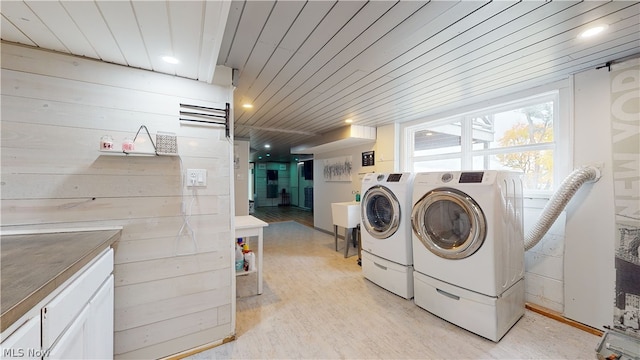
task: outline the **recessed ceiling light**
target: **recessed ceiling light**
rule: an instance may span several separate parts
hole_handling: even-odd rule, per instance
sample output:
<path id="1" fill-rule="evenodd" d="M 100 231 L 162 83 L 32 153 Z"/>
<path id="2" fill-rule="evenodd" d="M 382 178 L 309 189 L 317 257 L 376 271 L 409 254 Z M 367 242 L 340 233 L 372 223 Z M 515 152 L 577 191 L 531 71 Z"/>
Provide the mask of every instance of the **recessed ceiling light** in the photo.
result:
<path id="1" fill-rule="evenodd" d="M 249 103 L 245 103 L 241 106 L 244 108 L 248 109 L 253 108 L 253 105 Z"/>
<path id="2" fill-rule="evenodd" d="M 271 147 L 270 144 L 266 144 L 263 146 L 267 149 L 269 149 Z"/>
<path id="3" fill-rule="evenodd" d="M 171 56 L 164 56 L 163 55 L 162 60 L 170 64 L 178 64 L 179 62 L 180 61 L 176 58 Z"/>
<path id="4" fill-rule="evenodd" d="M 346 118 L 345 123 L 350 124 L 354 121 L 351 119 L 347 119 Z"/>
<path id="5" fill-rule="evenodd" d="M 267 153 L 266 156 L 269 157 L 270 157 L 270 153 Z"/>
<path id="6" fill-rule="evenodd" d="M 608 25 L 596 25 L 598 26 L 591 27 L 584 31 L 579 34 L 578 37 L 583 39 L 585 38 L 589 38 L 597 35 L 601 33 L 605 30 L 607 29 Z"/>

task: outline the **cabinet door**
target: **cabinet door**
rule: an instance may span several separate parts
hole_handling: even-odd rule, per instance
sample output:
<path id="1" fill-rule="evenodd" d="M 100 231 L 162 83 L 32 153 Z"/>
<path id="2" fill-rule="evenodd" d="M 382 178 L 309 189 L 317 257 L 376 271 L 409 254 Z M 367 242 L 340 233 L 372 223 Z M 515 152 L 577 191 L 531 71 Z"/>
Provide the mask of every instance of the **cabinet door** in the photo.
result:
<path id="1" fill-rule="evenodd" d="M 86 305 L 64 333 L 60 337 L 53 347 L 49 349 L 49 351 L 45 359 L 87 359 L 87 341 L 86 343 L 87 324 L 89 309 L 89 305 Z"/>
<path id="2" fill-rule="evenodd" d="M 89 359 L 113 359 L 114 319 L 114 284 L 113 275 L 111 275 L 97 292 L 95 296 L 90 300 L 89 307 L 89 316 L 87 324 L 87 332 L 86 337 L 88 354 L 87 355 Z"/>
<path id="3" fill-rule="evenodd" d="M 16 358 L 25 359 L 37 359 L 42 356 L 41 347 L 41 340 L 40 335 L 41 321 L 39 316 L 30 319 L 20 327 L 16 331 L 3 341 L 0 347 L 2 351 L 2 359 L 12 359 Z"/>
<path id="4" fill-rule="evenodd" d="M 57 296 L 42 309 L 42 346 L 46 349 L 52 346 L 78 314 L 79 310 L 83 308 L 89 302 L 101 285 L 111 274 L 113 270 L 113 250 L 109 249 L 83 272 L 77 279 L 70 284 Z"/>

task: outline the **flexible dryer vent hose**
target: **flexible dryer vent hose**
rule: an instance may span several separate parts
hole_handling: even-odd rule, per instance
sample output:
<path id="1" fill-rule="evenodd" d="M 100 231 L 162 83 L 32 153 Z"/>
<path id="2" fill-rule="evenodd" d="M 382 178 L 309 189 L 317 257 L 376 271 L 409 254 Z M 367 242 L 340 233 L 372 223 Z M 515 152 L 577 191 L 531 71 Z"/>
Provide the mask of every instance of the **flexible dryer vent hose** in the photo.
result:
<path id="1" fill-rule="evenodd" d="M 587 182 L 593 182 L 598 181 L 601 175 L 599 169 L 593 166 L 586 166 L 577 169 L 567 176 L 558 189 L 551 198 L 544 208 L 537 222 L 530 231 L 526 234 L 524 246 L 526 251 L 534 247 L 539 242 L 556 220 L 565 207 L 581 186 Z"/>

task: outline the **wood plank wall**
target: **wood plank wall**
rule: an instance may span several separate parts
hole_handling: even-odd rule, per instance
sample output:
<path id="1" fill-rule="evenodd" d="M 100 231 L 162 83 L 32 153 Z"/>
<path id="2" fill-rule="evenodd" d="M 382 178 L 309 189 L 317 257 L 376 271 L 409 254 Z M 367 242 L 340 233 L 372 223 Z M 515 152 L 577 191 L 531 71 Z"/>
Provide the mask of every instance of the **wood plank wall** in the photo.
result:
<path id="1" fill-rule="evenodd" d="M 9 44 L 2 42 L 1 197 L 2 226 L 6 229 L 105 226 L 119 225 L 124 227 L 115 255 L 115 353 L 117 358 L 159 358 L 234 335 L 233 314 L 235 296 L 231 254 L 232 225 L 231 142 L 226 139 L 224 129 L 180 124 L 178 114 L 180 102 L 222 108 L 226 102 L 232 103 L 232 86 L 219 86 L 96 61 Z M 127 136 L 133 137 L 141 125 L 146 125 L 154 138 L 157 130 L 177 133 L 179 156 L 125 156 L 100 153 L 97 148 L 102 135 L 110 134 L 117 143 Z M 187 168 L 207 168 L 209 187 L 194 190 L 183 186 L 182 175 Z M 189 233 L 179 233 L 186 220 L 181 213 L 185 209 L 199 249 L 195 251 Z"/>

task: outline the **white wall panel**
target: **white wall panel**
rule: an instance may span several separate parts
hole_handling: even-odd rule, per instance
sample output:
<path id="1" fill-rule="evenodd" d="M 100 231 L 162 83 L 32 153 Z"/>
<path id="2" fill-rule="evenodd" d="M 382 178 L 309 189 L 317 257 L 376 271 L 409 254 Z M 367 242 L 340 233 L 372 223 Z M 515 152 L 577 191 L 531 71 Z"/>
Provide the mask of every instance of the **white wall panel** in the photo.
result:
<path id="1" fill-rule="evenodd" d="M 130 285 L 169 278 L 180 277 L 189 274 L 207 272 L 223 269 L 229 261 L 230 254 L 226 251 L 218 251 L 216 252 L 199 252 L 191 256 L 182 256 L 136 262 L 116 265 L 115 282 L 118 285 Z"/>
<path id="2" fill-rule="evenodd" d="M 249 177 L 254 175 L 249 172 L 249 156 L 250 150 L 248 141 L 244 141 L 236 140 L 234 143 L 234 178 L 235 192 L 234 190 L 235 198 L 235 216 L 249 215 Z"/>
<path id="3" fill-rule="evenodd" d="M 611 125 L 609 72 L 605 68 L 598 70 L 590 70 L 575 75 L 574 134 L 574 168 L 590 164 L 604 164 L 601 178 L 598 182 L 584 185 L 567 206 L 567 212 L 572 215 L 567 217 L 565 269 L 565 316 L 597 328 L 612 324 L 615 287 L 614 249 L 615 241 L 615 217 L 611 147 Z"/>
<path id="4" fill-rule="evenodd" d="M 528 273 L 525 277 L 525 301 L 534 304 L 562 313 L 563 309 L 563 303 L 558 301 L 563 299 L 563 282 L 534 274 Z"/>
<path id="5" fill-rule="evenodd" d="M 561 313 L 563 312 L 564 296 L 563 288 L 564 282 L 564 249 L 565 233 L 566 213 L 562 212 L 545 235 L 537 245 L 525 253 L 525 301 L 542 306 Z M 542 212 L 542 207 L 524 207 L 524 229 L 525 235 L 529 233 L 538 220 Z"/>
<path id="6" fill-rule="evenodd" d="M 179 216 L 183 200 L 179 197 L 174 196 L 170 197 L 150 197 L 145 199 L 126 197 L 111 197 L 99 198 L 95 197 L 77 198 L 43 199 L 2 200 L 2 224 L 18 224 L 25 225 L 33 223 L 64 223 L 82 220 L 86 221 L 123 220 L 137 218 L 148 218 L 174 216 Z M 200 201 L 194 202 L 192 209 L 192 214 L 215 214 L 224 213 L 224 208 L 230 201 L 215 195 L 210 197 L 201 197 Z"/>
<path id="7" fill-rule="evenodd" d="M 75 127 L 100 126 L 100 130 L 121 131 L 125 129 L 128 135 L 134 135 L 142 123 L 151 131 L 158 130 L 173 132 L 179 131 L 185 137 L 193 137 L 197 138 L 203 135 L 202 129 L 220 129 L 219 125 L 186 125 L 177 121 L 178 117 L 177 113 L 165 114 L 108 108 L 100 108 L 100 113 L 96 113 L 94 106 L 47 100 L 29 99 L 3 94 L 1 98 L 2 102 L 11 102 L 12 107 L 3 114 L 3 119 L 21 123 L 30 123 L 44 125 L 53 123 L 59 126 Z M 209 103 L 186 99 L 178 99 L 183 102 L 213 107 L 225 106 L 215 103 Z M 7 77 L 8 72 L 3 72 L 3 79 Z M 75 116 L 69 116 L 71 112 Z M 99 128 L 93 127 L 93 131 Z"/>
<path id="8" fill-rule="evenodd" d="M 207 273 L 197 273 L 184 276 L 177 278 L 170 278 L 151 281 L 139 284 L 121 286 L 116 288 L 115 298 L 116 304 L 116 314 L 121 309 L 132 306 L 147 304 L 151 304 L 156 302 L 181 296 L 203 292 L 223 288 L 231 285 L 231 278 L 227 276 L 226 271 L 221 269 Z"/>
<path id="9" fill-rule="evenodd" d="M 333 227 L 331 211 L 331 203 L 336 202 L 355 201 L 355 192 L 361 190 L 362 179 L 365 172 L 377 172 L 378 165 L 371 167 L 361 167 L 361 156 L 362 152 L 374 150 L 374 145 L 363 145 L 340 150 L 318 154 L 314 154 L 314 178 L 313 182 L 314 204 L 314 226 L 328 232 L 333 233 Z M 345 156 L 351 156 L 352 160 L 351 178 L 351 182 L 336 182 L 326 181 L 323 177 L 323 164 L 325 159 Z"/>
<path id="10" fill-rule="evenodd" d="M 153 358 L 155 354 L 161 353 L 165 354 L 170 353 L 183 344 L 187 342 L 193 342 L 212 345 L 210 346 L 219 345 L 223 342 L 221 341 L 211 339 L 220 339 L 224 337 L 226 333 L 226 325 L 222 325 L 195 332 L 184 336 L 175 338 L 143 348 L 138 349 L 117 357 L 120 359 L 127 359 L 136 360 Z M 227 313 L 231 313 L 230 309 L 224 309 L 224 307 L 220 307 L 221 311 Z M 220 322 L 225 321 L 223 317 L 219 317 Z"/>
<path id="11" fill-rule="evenodd" d="M 145 325 L 151 321 L 159 321 L 209 309 L 213 306 L 222 306 L 228 303 L 228 299 L 230 295 L 230 287 L 223 289 L 219 289 L 213 290 L 171 298 L 159 301 L 157 307 L 151 307 L 147 304 L 137 305 L 120 309 L 116 314 L 115 322 L 117 325 L 116 331 L 130 329 Z M 159 307 L 163 311 L 157 311 Z"/>
<path id="12" fill-rule="evenodd" d="M 117 332 L 115 339 L 122 351 L 127 352 L 139 349 L 141 344 L 148 346 L 164 342 L 175 338 L 175 333 L 185 334 L 185 335 L 211 328 L 218 325 L 217 311 L 214 307 L 200 312 L 181 316 L 177 318 L 169 319 L 160 322 L 161 326 L 157 326 L 157 324 L 145 325 L 137 328 Z"/>
<path id="13" fill-rule="evenodd" d="M 232 220 L 231 188 L 232 168 L 230 163 L 232 143 L 225 138 L 224 127 L 182 125 L 178 119 L 180 102 L 221 108 L 232 98 L 231 86 L 220 86 L 3 43 L 2 48 L 2 200 L 1 205 L 3 229 L 105 226 L 123 226 L 123 236 L 115 254 L 115 358 L 160 358 L 233 335 L 231 305 L 235 298 L 230 289 L 235 274 L 231 268 Z M 148 127 L 154 141 L 156 131 L 169 131 L 177 134 L 179 156 L 127 156 L 123 154 L 106 154 L 98 151 L 99 138 L 107 133 L 119 144 L 124 137 L 133 137 L 141 124 Z M 183 172 L 188 168 L 206 168 L 210 186 L 195 189 L 184 187 Z M 184 231 L 183 209 L 188 214 L 191 231 Z M 196 254 L 191 235 L 195 236 L 198 247 Z"/>

